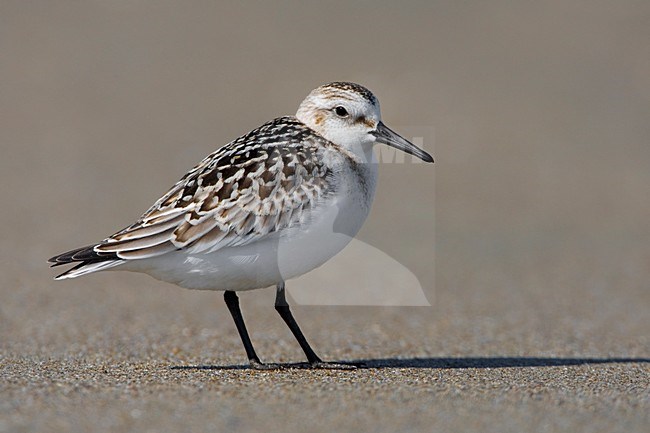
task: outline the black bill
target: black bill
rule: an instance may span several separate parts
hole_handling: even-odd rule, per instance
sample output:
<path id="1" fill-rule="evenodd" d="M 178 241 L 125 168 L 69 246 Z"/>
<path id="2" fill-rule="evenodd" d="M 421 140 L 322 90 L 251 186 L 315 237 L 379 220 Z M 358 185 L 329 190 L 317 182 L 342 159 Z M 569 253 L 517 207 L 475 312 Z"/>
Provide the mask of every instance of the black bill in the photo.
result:
<path id="1" fill-rule="evenodd" d="M 375 136 L 378 143 L 383 143 L 417 157 L 426 162 L 433 163 L 434 161 L 431 155 L 413 144 L 390 129 L 381 122 L 379 122 L 375 131 L 370 132 Z"/>

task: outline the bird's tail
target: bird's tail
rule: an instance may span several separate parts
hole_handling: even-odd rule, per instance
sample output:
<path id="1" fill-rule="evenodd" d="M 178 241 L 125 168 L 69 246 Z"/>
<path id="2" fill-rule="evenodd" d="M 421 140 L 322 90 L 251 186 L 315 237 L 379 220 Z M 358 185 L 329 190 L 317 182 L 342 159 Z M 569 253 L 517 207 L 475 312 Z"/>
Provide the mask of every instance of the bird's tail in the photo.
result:
<path id="1" fill-rule="evenodd" d="M 74 278 L 94 272 L 111 268 L 124 263 L 124 260 L 120 259 L 115 253 L 98 253 L 95 249 L 96 245 L 83 247 L 60 254 L 49 259 L 48 262 L 54 267 L 73 263 L 75 266 L 63 273 L 55 277 L 55 280 Z"/>

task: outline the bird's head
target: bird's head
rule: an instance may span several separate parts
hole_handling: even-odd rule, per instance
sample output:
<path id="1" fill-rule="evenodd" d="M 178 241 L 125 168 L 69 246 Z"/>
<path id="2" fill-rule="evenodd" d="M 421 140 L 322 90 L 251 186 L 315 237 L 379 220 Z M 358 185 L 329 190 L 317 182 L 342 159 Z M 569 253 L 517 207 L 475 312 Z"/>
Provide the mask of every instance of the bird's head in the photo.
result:
<path id="1" fill-rule="evenodd" d="M 433 162 L 431 155 L 416 146 L 384 125 L 381 119 L 379 101 L 369 90 L 360 85 L 347 82 L 334 82 L 314 89 L 299 106 L 296 116 L 299 120 L 333 143 L 351 149 L 357 146 L 370 146 L 376 142 L 383 143 L 413 155 L 427 162 Z"/>

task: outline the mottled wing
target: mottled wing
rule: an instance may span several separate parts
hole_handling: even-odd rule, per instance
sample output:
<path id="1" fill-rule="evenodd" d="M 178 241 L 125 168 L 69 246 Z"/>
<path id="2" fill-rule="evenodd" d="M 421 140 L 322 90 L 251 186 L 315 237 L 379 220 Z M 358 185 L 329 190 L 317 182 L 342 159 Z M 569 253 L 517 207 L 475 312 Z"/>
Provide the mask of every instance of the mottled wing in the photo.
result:
<path id="1" fill-rule="evenodd" d="M 225 146 L 203 160 L 161 198 L 134 224 L 108 238 L 93 248 L 97 254 L 116 256 L 121 259 L 140 259 L 154 257 L 178 249 L 189 249 L 194 253 L 215 251 L 227 246 L 245 245 L 293 225 L 303 223 L 314 207 L 319 205 L 333 190 L 332 175 L 322 161 L 322 143 L 315 142 L 321 139 L 294 118 L 286 117 L 270 122 Z"/>

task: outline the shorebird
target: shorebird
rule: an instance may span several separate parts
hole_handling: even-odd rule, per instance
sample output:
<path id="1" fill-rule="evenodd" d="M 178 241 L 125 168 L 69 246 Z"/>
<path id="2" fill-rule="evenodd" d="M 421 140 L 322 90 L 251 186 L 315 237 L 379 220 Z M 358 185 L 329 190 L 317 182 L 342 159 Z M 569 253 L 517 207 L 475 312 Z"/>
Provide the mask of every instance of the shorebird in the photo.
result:
<path id="1" fill-rule="evenodd" d="M 143 272 L 157 279 L 191 289 L 224 291 L 225 302 L 232 316 L 252 367 L 262 369 L 274 366 L 261 362 L 254 349 L 245 325 L 236 292 L 276 286 L 275 308 L 293 333 L 313 368 L 345 368 L 349 365 L 324 362 L 312 349 L 295 321 L 285 297 L 285 281 L 313 270 L 341 251 L 357 233 L 369 213 L 374 196 L 377 177 L 377 162 L 373 149 L 375 142 L 383 143 L 411 154 L 427 162 L 434 162 L 432 157 L 383 124 L 378 99 L 364 86 L 347 82 L 334 82 L 314 89 L 300 105 L 295 116 L 279 117 L 245 134 L 207 156 L 148 209 L 135 223 L 97 243 L 55 256 L 48 260 L 54 266 L 74 264 L 72 268 L 57 276 L 57 280 L 72 278 L 103 270 L 114 269 Z"/>

